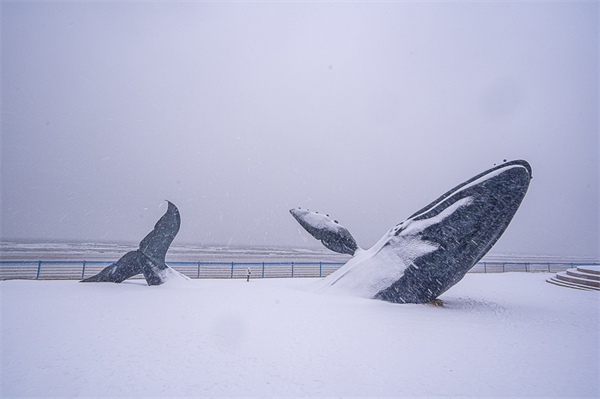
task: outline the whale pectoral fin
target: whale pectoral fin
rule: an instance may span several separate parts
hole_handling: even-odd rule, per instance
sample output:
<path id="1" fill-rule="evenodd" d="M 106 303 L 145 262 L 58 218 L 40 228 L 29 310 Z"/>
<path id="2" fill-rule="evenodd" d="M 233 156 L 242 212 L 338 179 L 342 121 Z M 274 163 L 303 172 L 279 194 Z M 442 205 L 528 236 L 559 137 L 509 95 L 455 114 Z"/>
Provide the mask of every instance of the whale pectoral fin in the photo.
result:
<path id="1" fill-rule="evenodd" d="M 150 258 L 163 263 L 165 262 L 166 253 L 169 247 L 179 230 L 180 226 L 180 215 L 176 206 L 168 201 L 168 208 L 166 212 L 158 221 L 155 225 L 153 230 L 140 242 L 139 251 Z"/>
<path id="2" fill-rule="evenodd" d="M 97 274 L 81 281 L 82 282 L 109 282 L 120 283 L 125 280 L 138 274 L 142 273 L 142 259 L 143 255 L 138 251 L 132 251 L 127 253 L 116 262 L 108 266 Z"/>
<path id="3" fill-rule="evenodd" d="M 405 258 L 404 262 L 409 265 L 400 278 L 388 287 L 378 292 L 373 298 L 400 303 L 424 303 L 433 300 L 461 280 L 464 276 L 492 247 L 504 232 L 517 211 L 527 191 L 531 178 L 531 168 L 526 161 L 513 161 L 487 171 L 451 190 L 392 230 L 393 236 L 386 245 L 395 246 L 394 250 Z M 410 251 L 410 242 L 415 243 L 427 243 L 431 249 L 422 251 Z"/>
<path id="4" fill-rule="evenodd" d="M 307 232 L 317 239 L 321 241 L 324 246 L 333 251 L 344 254 L 354 255 L 358 247 L 355 240 L 347 229 L 326 215 L 299 209 L 291 209 L 290 212 L 292 215 Z"/>

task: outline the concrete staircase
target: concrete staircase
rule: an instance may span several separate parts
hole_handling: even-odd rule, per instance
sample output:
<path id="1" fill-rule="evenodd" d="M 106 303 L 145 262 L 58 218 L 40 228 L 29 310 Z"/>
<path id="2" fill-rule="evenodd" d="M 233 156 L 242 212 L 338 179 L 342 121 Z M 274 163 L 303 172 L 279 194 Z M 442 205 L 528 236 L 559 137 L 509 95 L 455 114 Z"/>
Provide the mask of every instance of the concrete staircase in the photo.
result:
<path id="1" fill-rule="evenodd" d="M 569 269 L 563 272 L 559 272 L 553 277 L 547 279 L 547 282 L 560 286 L 584 290 L 593 290 L 600 291 L 600 266 L 594 266 L 590 265 L 588 266 L 578 266 L 577 268 Z"/>

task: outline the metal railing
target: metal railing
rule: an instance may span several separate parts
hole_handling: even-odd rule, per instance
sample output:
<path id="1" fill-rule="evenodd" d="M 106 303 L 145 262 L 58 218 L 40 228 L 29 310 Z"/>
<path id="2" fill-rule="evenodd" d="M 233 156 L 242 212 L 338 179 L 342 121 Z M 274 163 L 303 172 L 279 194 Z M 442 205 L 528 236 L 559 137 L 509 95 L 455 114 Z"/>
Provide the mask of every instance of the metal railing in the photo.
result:
<path id="1" fill-rule="evenodd" d="M 516 272 L 547 272 L 554 273 L 578 267 L 579 266 L 595 266 L 600 265 L 598 262 L 498 262 L 492 262 L 484 261 L 476 264 L 470 271 L 476 273 L 493 273 Z"/>
<path id="2" fill-rule="evenodd" d="M 247 268 L 251 268 L 253 278 L 324 277 L 332 273 L 344 264 L 343 262 L 229 262 L 199 261 L 197 262 L 166 262 L 170 267 L 190 278 L 246 278 Z M 113 261 L 65 261 L 55 260 L 49 261 L 37 260 L 33 261 L 13 260 L 0 260 L 0 280 L 17 279 L 55 279 L 80 280 L 95 275 L 105 267 L 113 263 Z"/>
<path id="3" fill-rule="evenodd" d="M 325 277 L 335 271 L 345 263 L 342 262 L 199 262 L 168 262 L 169 266 L 181 273 L 191 278 L 246 278 L 248 266 L 252 271 L 251 278 Z M 66 261 L 54 260 L 50 261 L 38 260 L 33 261 L 13 260 L 0 260 L 0 280 L 20 279 L 50 280 L 55 279 L 78 280 L 95 275 L 114 261 Z M 598 262 L 579 263 L 571 262 L 488 262 L 478 262 L 469 272 L 474 273 L 533 272 L 557 272 L 580 266 L 600 265 Z"/>

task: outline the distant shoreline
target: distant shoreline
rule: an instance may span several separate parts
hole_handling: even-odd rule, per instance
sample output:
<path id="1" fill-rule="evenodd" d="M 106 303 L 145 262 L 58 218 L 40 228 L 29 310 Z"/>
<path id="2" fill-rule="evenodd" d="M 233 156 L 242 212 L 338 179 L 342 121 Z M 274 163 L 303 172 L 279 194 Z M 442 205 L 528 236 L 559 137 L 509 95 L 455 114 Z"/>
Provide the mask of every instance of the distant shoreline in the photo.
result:
<path id="1" fill-rule="evenodd" d="M 317 261 L 345 262 L 351 258 L 347 255 L 338 254 L 325 249 L 263 247 L 231 247 L 214 245 L 202 246 L 181 244 L 172 246 L 167 253 L 167 262 L 226 261 Z M 138 249 L 138 244 L 130 243 L 55 242 L 14 242 L 2 241 L 0 245 L 0 260 L 88 260 L 92 261 L 106 260 L 117 261 L 124 253 Z"/>
<path id="2" fill-rule="evenodd" d="M 210 245 L 176 244 L 171 246 L 167 254 L 167 262 L 188 261 L 317 261 L 346 262 L 350 256 L 332 252 L 325 248 L 296 248 L 243 246 Z M 0 260 L 110 260 L 115 261 L 125 253 L 137 249 L 138 243 L 55 241 L 0 241 Z M 578 256 L 571 256 L 520 254 L 496 254 L 492 252 L 486 255 L 480 262 L 548 262 L 571 263 L 600 262 L 592 257 Z"/>

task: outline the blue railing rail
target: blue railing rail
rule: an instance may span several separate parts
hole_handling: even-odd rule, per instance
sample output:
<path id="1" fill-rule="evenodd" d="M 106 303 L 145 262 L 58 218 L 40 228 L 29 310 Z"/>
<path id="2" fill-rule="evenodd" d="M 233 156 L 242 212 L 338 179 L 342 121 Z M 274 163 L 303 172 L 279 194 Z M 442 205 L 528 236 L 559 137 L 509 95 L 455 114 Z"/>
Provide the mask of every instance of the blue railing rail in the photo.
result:
<path id="1" fill-rule="evenodd" d="M 329 262 L 325 261 L 313 262 L 240 262 L 210 261 L 175 261 L 166 263 L 176 270 L 192 278 L 222 278 L 226 277 L 233 278 L 246 277 L 246 268 L 251 267 L 253 278 L 259 277 L 322 277 L 331 273 L 344 264 L 344 262 Z M 89 273 L 88 277 L 100 271 L 97 267 L 91 269 L 89 265 L 99 265 L 108 266 L 115 261 L 94 261 L 54 260 L 50 261 L 42 260 L 0 260 L 0 279 L 21 278 L 27 278 L 18 276 L 28 272 L 35 272 L 35 280 L 40 279 L 41 273 L 45 270 L 51 269 L 50 274 L 62 278 L 72 278 L 76 277 L 82 279 L 86 276 L 86 269 Z M 36 270 L 25 270 L 22 266 L 34 266 Z M 205 269 L 208 273 L 202 273 Z"/>
<path id="2" fill-rule="evenodd" d="M 343 262 L 288 262 L 274 261 L 260 262 L 192 261 L 182 262 L 167 262 L 169 266 L 191 278 L 245 278 L 248 266 L 252 271 L 252 278 L 281 277 L 323 277 L 333 272 L 343 265 Z M 7 279 L 22 278 L 39 280 L 43 272 L 47 272 L 44 279 L 83 279 L 88 271 L 88 277 L 97 273 L 104 267 L 115 262 L 111 261 L 65 260 L 0 260 L 0 279 Z M 514 271 L 535 272 L 557 272 L 581 266 L 599 266 L 600 262 L 503 262 L 486 261 L 477 263 L 471 272 L 493 273 Z"/>
<path id="3" fill-rule="evenodd" d="M 230 278 L 234 278 L 235 274 L 235 267 L 239 266 L 243 268 L 260 268 L 261 278 L 265 278 L 265 268 L 280 266 L 290 266 L 290 277 L 294 278 L 294 268 L 306 266 L 319 266 L 319 277 L 323 277 L 323 266 L 335 266 L 340 267 L 345 263 L 343 262 L 281 262 L 227 262 L 205 261 L 199 261 L 197 262 L 168 262 L 168 266 L 173 266 L 177 271 L 176 265 L 183 266 L 197 265 L 197 273 L 196 278 L 200 278 L 202 266 L 224 266 L 231 267 L 230 272 Z M 256 270 L 252 271 L 255 278 Z M 247 271 L 241 270 L 245 273 Z"/>
<path id="4" fill-rule="evenodd" d="M 114 263 L 113 261 L 85 261 L 87 260 L 79 261 L 62 261 L 58 260 L 48 261 L 39 260 L 31 261 L 0 260 L 0 266 L 5 265 L 37 265 L 36 277 L 35 280 L 39 279 L 41 270 L 42 268 L 42 264 L 47 265 L 82 265 L 82 280 L 84 275 L 85 271 L 86 264 L 97 264 L 108 265 Z M 0 272 L 2 272 L 4 268 L 0 268 Z"/>
<path id="5" fill-rule="evenodd" d="M 502 272 L 511 271 L 518 271 L 519 268 L 524 268 L 525 273 L 531 271 L 536 272 L 543 271 L 552 272 L 563 271 L 567 269 L 574 268 L 581 266 L 596 266 L 600 265 L 600 262 L 520 262 L 515 262 L 485 261 L 483 262 L 478 262 L 475 267 L 481 269 L 483 266 L 483 272 L 487 273 L 489 268 L 497 268 L 502 267 Z M 475 270 L 476 272 L 481 270 Z M 493 272 L 499 272 L 497 270 Z"/>

